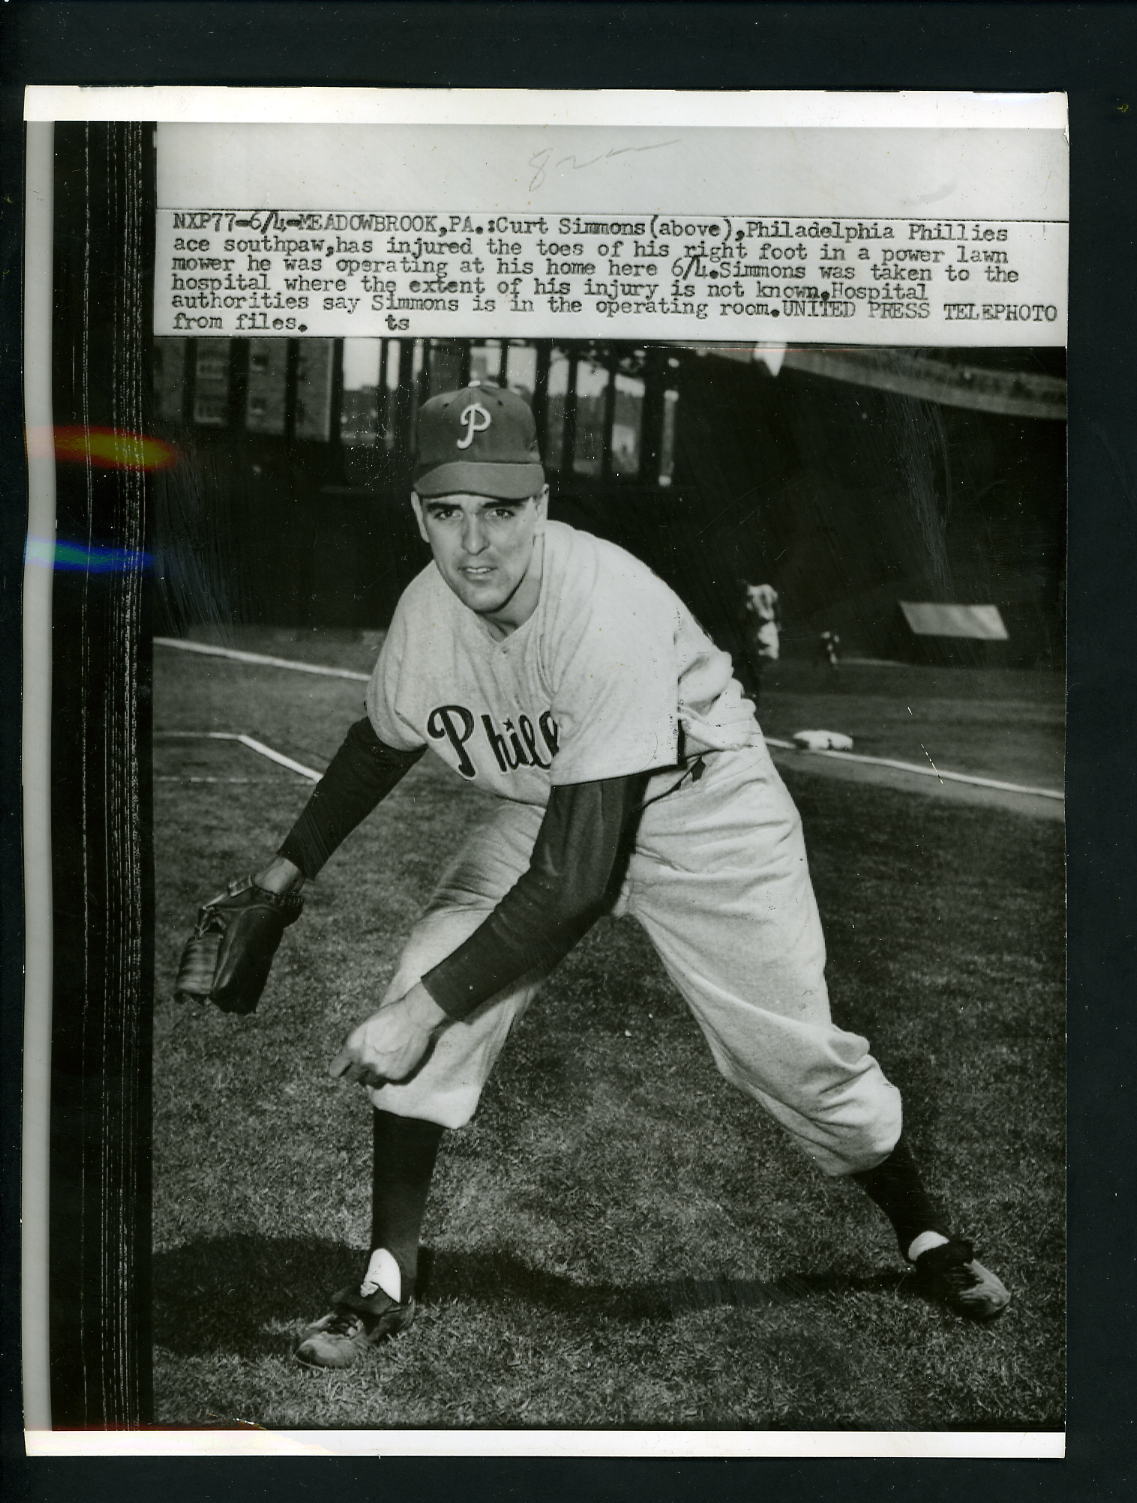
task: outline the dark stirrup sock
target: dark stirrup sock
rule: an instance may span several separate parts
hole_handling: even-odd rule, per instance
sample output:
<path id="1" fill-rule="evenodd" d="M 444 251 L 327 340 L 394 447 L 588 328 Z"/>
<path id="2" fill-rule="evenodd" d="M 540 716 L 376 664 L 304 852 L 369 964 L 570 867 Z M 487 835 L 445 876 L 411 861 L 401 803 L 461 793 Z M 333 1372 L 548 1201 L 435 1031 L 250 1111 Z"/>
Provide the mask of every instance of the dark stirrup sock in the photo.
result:
<path id="1" fill-rule="evenodd" d="M 372 1216 L 371 1249 L 387 1248 L 399 1265 L 402 1286 L 401 1297 L 404 1301 L 414 1294 L 421 1228 L 436 1158 L 444 1128 L 435 1123 L 419 1119 L 404 1118 L 374 1108 L 373 1119 Z"/>
<path id="2" fill-rule="evenodd" d="M 887 1159 L 874 1168 L 851 1176 L 886 1215 L 894 1228 L 902 1257 L 907 1257 L 909 1247 L 920 1232 L 935 1231 L 949 1238 L 951 1234 L 943 1213 L 928 1195 L 906 1141 L 902 1136 Z"/>

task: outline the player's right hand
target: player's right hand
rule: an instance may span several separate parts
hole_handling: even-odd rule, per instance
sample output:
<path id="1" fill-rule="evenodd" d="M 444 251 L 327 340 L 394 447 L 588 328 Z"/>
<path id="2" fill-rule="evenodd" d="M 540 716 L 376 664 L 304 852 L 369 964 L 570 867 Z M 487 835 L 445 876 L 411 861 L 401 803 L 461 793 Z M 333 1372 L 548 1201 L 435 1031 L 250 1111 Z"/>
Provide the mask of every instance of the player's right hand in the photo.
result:
<path id="1" fill-rule="evenodd" d="M 351 1033 L 329 1067 L 329 1075 L 373 1087 L 406 1080 L 425 1062 L 437 1032 L 449 1019 L 420 983 L 402 997 L 385 1004 Z"/>

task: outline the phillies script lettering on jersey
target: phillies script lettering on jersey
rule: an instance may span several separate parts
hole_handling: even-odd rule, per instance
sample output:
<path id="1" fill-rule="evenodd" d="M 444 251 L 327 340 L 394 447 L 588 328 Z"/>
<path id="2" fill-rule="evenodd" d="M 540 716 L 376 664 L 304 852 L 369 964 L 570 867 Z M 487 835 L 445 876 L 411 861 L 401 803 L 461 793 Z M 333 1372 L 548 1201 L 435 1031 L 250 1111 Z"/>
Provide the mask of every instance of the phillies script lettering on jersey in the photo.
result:
<path id="1" fill-rule="evenodd" d="M 467 779 L 476 778 L 478 769 L 467 748 L 480 720 L 481 731 L 492 752 L 500 772 L 510 772 L 522 767 L 549 768 L 558 744 L 557 726 L 549 710 L 538 714 L 536 729 L 528 714 L 519 714 L 516 719 L 503 719 L 500 731 L 489 714 L 477 716 L 463 704 L 447 704 L 434 707 L 427 716 L 426 729 L 433 740 L 449 742 L 456 756 L 458 772 Z"/>

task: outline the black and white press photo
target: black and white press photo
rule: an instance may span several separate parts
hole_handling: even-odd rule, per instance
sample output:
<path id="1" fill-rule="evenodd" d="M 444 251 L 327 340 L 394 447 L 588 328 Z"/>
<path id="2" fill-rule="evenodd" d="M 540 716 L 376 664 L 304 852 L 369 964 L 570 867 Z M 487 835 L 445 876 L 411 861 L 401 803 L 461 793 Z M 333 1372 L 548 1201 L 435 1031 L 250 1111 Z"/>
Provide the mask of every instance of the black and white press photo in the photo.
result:
<path id="1" fill-rule="evenodd" d="M 53 821 L 36 827 L 55 876 L 55 1011 L 29 1034 L 52 1104 L 25 1128 L 49 1170 L 26 1204 L 50 1232 L 24 1307 L 51 1360 L 26 1376 L 41 1431 L 153 1426 L 311 1453 L 492 1451 L 724 1455 L 891 1454 L 1060 1455 L 1064 1420 L 1064 749 L 1067 147 L 1061 97 L 739 95 L 611 98 L 345 90 L 239 121 L 208 118 L 189 89 L 140 120 L 32 116 L 29 167 L 47 183 L 53 381 L 28 397 L 43 487 L 28 546 L 55 581 L 31 602 L 54 633 L 52 698 L 32 703 L 49 731 Z M 89 1292 L 76 1341 L 52 1294 L 63 1281 Z M 83 912 L 84 951 L 60 953 L 59 914 Z"/>

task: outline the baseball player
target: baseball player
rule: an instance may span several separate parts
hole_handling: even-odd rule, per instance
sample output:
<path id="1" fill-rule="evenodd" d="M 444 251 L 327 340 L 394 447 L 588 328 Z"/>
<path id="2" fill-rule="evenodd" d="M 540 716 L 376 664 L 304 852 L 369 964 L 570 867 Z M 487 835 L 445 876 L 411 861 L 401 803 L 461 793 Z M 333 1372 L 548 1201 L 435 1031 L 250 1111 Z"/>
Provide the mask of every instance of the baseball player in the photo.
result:
<path id="1" fill-rule="evenodd" d="M 509 1032 L 551 970 L 603 912 L 635 916 L 701 1028 L 719 1072 L 777 1120 L 824 1175 L 853 1177 L 887 1215 L 924 1291 L 959 1313 L 986 1321 L 1002 1312 L 1010 1296 L 930 1202 L 901 1134 L 901 1100 L 862 1038 L 832 1023 L 825 979 L 825 951 L 798 818 L 724 652 L 716 648 L 672 589 L 623 549 L 547 518 L 548 497 L 531 410 L 516 393 L 477 383 L 431 399 L 421 410 L 411 506 L 433 559 L 401 596 L 366 693 L 366 716 L 354 724 L 278 854 L 250 881 L 203 911 L 222 931 L 227 986 L 245 965 L 258 993 L 283 927 L 297 915 L 300 887 L 428 748 L 460 781 L 495 794 L 490 812 L 457 854 L 409 939 L 380 1007 L 348 1036 L 331 1072 L 368 1088 L 374 1127 L 371 1254 L 358 1283 L 339 1291 L 298 1345 L 296 1357 L 315 1368 L 342 1368 L 413 1321 L 419 1232 L 441 1135 L 468 1122 Z"/>
<path id="2" fill-rule="evenodd" d="M 762 662 L 776 662 L 780 655 L 780 602 L 778 592 L 769 584 L 748 585 L 745 589 L 746 598 L 745 609 L 751 625 L 752 640 L 751 647 L 754 657 Z"/>
<path id="3" fill-rule="evenodd" d="M 765 583 L 755 585 L 747 583 L 744 587 L 744 596 L 742 608 L 742 633 L 743 649 L 740 664 L 745 670 L 745 686 L 757 706 L 764 671 L 768 665 L 778 662 L 780 655 L 781 611 L 779 594 L 772 585 Z"/>

